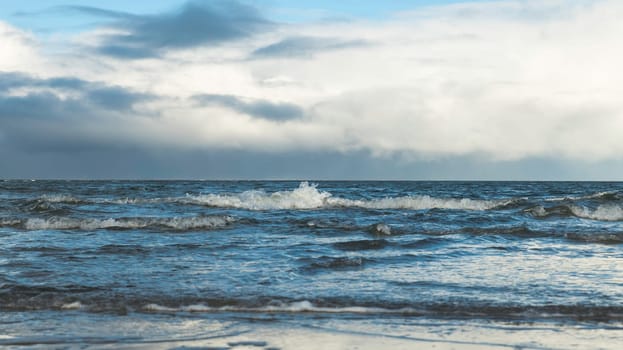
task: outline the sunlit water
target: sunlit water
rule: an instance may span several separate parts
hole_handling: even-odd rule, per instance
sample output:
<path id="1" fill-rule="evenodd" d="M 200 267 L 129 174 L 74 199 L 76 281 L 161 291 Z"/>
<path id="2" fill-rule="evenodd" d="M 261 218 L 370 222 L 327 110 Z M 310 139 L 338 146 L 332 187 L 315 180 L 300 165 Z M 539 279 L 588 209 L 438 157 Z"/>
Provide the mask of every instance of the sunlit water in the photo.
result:
<path id="1" fill-rule="evenodd" d="M 584 334 L 577 329 L 588 330 L 587 343 L 609 347 L 623 340 L 623 183 L 437 182 L 291 182 L 135 181 L 10 181 L 0 182 L 0 345 L 57 346 L 103 346 L 114 344 L 174 347 L 187 341 L 211 343 L 212 339 L 233 339 L 253 330 L 275 327 L 315 329 L 328 324 L 333 332 L 343 325 L 350 336 L 374 332 L 389 336 L 408 337 L 409 332 L 428 335 L 476 326 L 476 334 L 497 334 L 482 330 L 494 326 L 501 339 L 489 342 L 493 347 L 512 343 L 500 330 L 507 326 L 535 330 L 534 337 L 546 339 L 550 334 Z M 270 342 L 240 343 L 224 343 L 229 349 L 239 346 L 271 348 Z M 528 338 L 521 344 L 548 347 L 557 345 Z M 475 341 L 454 336 L 452 344 L 465 345 Z M 584 344 L 576 338 L 567 344 Z"/>

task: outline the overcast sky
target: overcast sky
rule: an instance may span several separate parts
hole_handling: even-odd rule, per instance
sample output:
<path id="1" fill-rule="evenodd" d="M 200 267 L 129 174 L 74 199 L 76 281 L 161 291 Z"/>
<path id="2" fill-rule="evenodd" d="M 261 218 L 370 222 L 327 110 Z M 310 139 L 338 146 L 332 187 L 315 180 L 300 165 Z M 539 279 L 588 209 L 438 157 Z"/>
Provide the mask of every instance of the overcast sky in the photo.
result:
<path id="1" fill-rule="evenodd" d="M 271 0 L 239 1 L 64 1 L 20 0 L 3 2 L 0 11 L 0 178 L 186 178 L 209 179 L 384 179 L 623 180 L 623 0 L 416 1 L 299 1 Z"/>

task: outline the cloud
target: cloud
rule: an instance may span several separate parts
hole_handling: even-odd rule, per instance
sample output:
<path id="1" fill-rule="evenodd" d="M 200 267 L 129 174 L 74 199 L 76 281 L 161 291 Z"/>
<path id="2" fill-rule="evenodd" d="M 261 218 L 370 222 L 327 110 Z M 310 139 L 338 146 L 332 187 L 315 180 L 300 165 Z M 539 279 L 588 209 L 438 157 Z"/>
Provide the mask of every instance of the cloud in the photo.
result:
<path id="1" fill-rule="evenodd" d="M 156 98 L 156 96 L 149 94 L 136 92 L 117 86 L 112 86 L 97 82 L 91 82 L 72 77 L 36 78 L 23 73 L 5 72 L 0 72 L 0 93 L 5 92 L 11 89 L 22 88 L 30 89 L 35 88 L 45 88 L 65 90 L 70 90 L 75 93 L 79 93 L 80 98 L 73 98 L 85 105 L 96 105 L 103 108 L 123 111 L 132 109 L 135 104 Z M 38 98 L 44 96 L 52 97 L 57 95 L 48 93 L 46 94 L 32 94 L 28 93 L 26 96 L 16 97 L 9 97 L 6 101 L 12 100 L 19 103 L 19 100 L 34 96 Z M 10 114 L 9 110 L 1 111 Z"/>
<path id="2" fill-rule="evenodd" d="M 172 12 L 155 15 L 134 15 L 91 7 L 80 6 L 64 7 L 72 10 L 115 19 L 111 26 L 116 32 L 103 35 L 97 49 L 102 54 L 121 58 L 134 59 L 138 58 L 155 57 L 169 50 L 189 48 L 207 45 L 217 45 L 225 42 L 249 37 L 267 28 L 271 24 L 255 8 L 235 1 L 190 1 L 177 10 Z"/>
<path id="3" fill-rule="evenodd" d="M 201 94 L 193 97 L 193 99 L 204 105 L 218 105 L 232 109 L 238 112 L 252 116 L 269 120 L 282 121 L 292 119 L 301 118 L 304 114 L 304 110 L 299 106 L 289 103 L 274 103 L 266 100 L 258 99 L 244 99 L 240 97 L 229 95 Z"/>
<path id="4" fill-rule="evenodd" d="M 289 37 L 272 44 L 254 50 L 252 54 L 253 58 L 283 57 L 290 58 L 310 58 L 317 52 L 337 50 L 349 48 L 366 46 L 371 44 L 363 40 L 345 40 L 337 38 L 307 37 L 303 35 L 298 37 Z"/>
<path id="5" fill-rule="evenodd" d="M 119 11 L 108 10 L 90 6 L 72 5 L 64 5 L 62 6 L 54 6 L 43 10 L 35 11 L 19 11 L 13 14 L 13 16 L 20 17 L 45 16 L 52 14 L 60 14 L 64 15 L 68 13 L 81 14 L 98 17 L 119 18 L 131 18 L 136 16 L 134 15 Z"/>
<path id="6" fill-rule="evenodd" d="M 140 17 L 126 12 L 109 10 L 91 6 L 69 5 L 64 6 L 57 6 L 40 13 L 57 12 L 61 13 L 74 12 L 93 16 L 98 17 L 103 17 L 119 19 L 135 19 Z M 30 13 L 20 13 L 21 16 L 26 16 L 30 15 Z"/>
<path id="7" fill-rule="evenodd" d="M 110 143 L 117 139 L 119 133 L 114 131 L 117 123 L 127 121 L 127 116 L 135 113 L 134 109 L 135 105 L 154 99 L 153 95 L 131 91 L 118 86 L 111 86 L 97 82 L 92 82 L 70 77 L 38 78 L 20 73 L 0 73 L 0 128 L 5 143 L 31 150 L 59 150 L 71 152 L 97 147 L 115 146 Z"/>
<path id="8" fill-rule="evenodd" d="M 479 177 L 478 164 L 485 164 L 482 171 L 500 177 L 561 174 L 599 163 L 599 173 L 607 175 L 607 164 L 619 164 L 623 156 L 623 103 L 621 93 L 623 51 L 621 47 L 623 4 L 619 1 L 506 1 L 434 6 L 376 21 L 294 23 L 274 28 L 254 10 L 224 11 L 231 3 L 189 3 L 178 10 L 167 14 L 122 16 L 90 11 L 108 21 L 109 27 L 80 33 L 59 46 L 58 37 L 42 50 L 31 50 L 37 40 L 12 27 L 0 39 L 13 45 L 9 61 L 0 54 L 0 83 L 0 140 L 2 147 L 35 153 L 51 147 L 67 154 L 84 149 L 115 152 L 121 147 L 171 154 L 228 154 L 237 159 L 281 162 L 305 154 L 306 159 L 340 159 L 334 163 L 346 164 L 349 156 L 363 163 L 429 177 L 461 178 L 462 165 L 471 167 L 470 177 Z M 549 162 L 564 164 L 545 173 L 536 168 Z M 211 14 L 226 22 L 192 21 L 194 14 L 206 20 Z M 149 60 L 118 61 L 122 57 L 151 57 Z M 417 169 L 418 164 L 436 169 L 431 174 Z M 285 169 L 267 166 L 264 174 Z M 28 52 L 24 64 L 16 52 Z M 80 50 L 90 43 L 98 50 Z M 361 170 L 371 174 L 370 167 L 361 165 Z M 189 27 L 175 25 L 188 21 Z M 29 62 L 39 62 L 34 69 Z"/>
<path id="9" fill-rule="evenodd" d="M 74 77 L 37 78 L 24 73 L 12 72 L 0 72 L 0 92 L 4 92 L 11 89 L 26 87 L 37 87 L 39 88 L 44 87 L 66 89 L 79 90 L 88 86 L 97 85 Z"/>
<path id="10" fill-rule="evenodd" d="M 37 53 L 36 40 L 33 36 L 6 23 L 0 21 L 0 41 L 2 44 L 2 53 L 0 56 L 0 71 L 16 71 L 32 69 L 37 67 L 41 64 Z"/>

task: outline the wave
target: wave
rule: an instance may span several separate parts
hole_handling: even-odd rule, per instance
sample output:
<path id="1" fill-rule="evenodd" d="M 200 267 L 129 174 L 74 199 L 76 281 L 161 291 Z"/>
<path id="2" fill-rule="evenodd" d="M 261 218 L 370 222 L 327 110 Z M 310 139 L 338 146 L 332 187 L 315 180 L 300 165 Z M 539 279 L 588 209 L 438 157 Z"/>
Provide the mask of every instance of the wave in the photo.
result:
<path id="1" fill-rule="evenodd" d="M 73 203 L 75 204 L 86 203 L 87 201 L 83 199 L 64 194 L 44 194 L 38 199 L 51 203 Z"/>
<path id="2" fill-rule="evenodd" d="M 530 204 L 530 197 L 490 199 L 456 198 L 443 198 L 426 195 L 420 195 L 378 198 L 374 199 L 353 199 L 338 197 L 327 191 L 318 190 L 317 185 L 306 182 L 301 182 L 298 187 L 292 190 L 279 191 L 270 193 L 263 190 L 252 190 L 230 194 L 204 194 L 156 198 L 126 197 L 107 199 L 80 198 L 65 194 L 45 194 L 31 201 L 34 211 L 48 211 L 55 208 L 53 204 L 107 204 L 126 205 L 170 203 L 253 210 L 292 210 L 346 208 L 356 208 L 382 210 L 402 209 L 415 210 L 439 209 L 484 211 L 489 210 L 506 210 L 524 207 Z M 604 191 L 582 196 L 551 197 L 543 199 L 544 202 L 552 202 L 573 203 L 586 200 L 592 200 L 605 205 L 620 201 L 623 197 L 620 191 Z"/>
<path id="3" fill-rule="evenodd" d="M 64 210 L 58 208 L 55 204 L 46 201 L 38 200 L 30 201 L 21 206 L 26 212 L 39 213 L 56 213 Z"/>
<path id="4" fill-rule="evenodd" d="M 331 244 L 337 249 L 344 251 L 350 251 L 373 250 L 378 250 L 384 248 L 390 244 L 387 240 L 383 239 L 379 239 L 377 240 L 359 240 L 339 242 Z"/>
<path id="5" fill-rule="evenodd" d="M 623 207 L 613 204 L 605 204 L 603 205 L 599 205 L 597 208 L 593 209 L 583 206 L 575 205 L 564 205 L 549 207 L 544 207 L 539 205 L 525 210 L 528 213 L 537 218 L 546 218 L 554 216 L 565 217 L 574 217 L 602 221 L 623 221 Z"/>
<path id="6" fill-rule="evenodd" d="M 81 302 L 77 301 L 73 301 L 75 302 L 66 303 L 62 305 L 61 304 L 61 309 L 66 310 L 76 310 L 84 308 L 84 306 Z"/>
<path id="7" fill-rule="evenodd" d="M 466 228 L 456 231 L 451 231 L 440 233 L 432 233 L 430 234 L 440 236 L 451 235 L 457 233 L 467 233 L 473 235 L 487 235 L 512 236 L 522 238 L 548 237 L 557 238 L 561 238 L 577 242 L 601 244 L 619 244 L 623 243 L 623 232 L 584 232 L 546 231 L 542 231 L 531 229 L 522 225 L 520 226 L 499 227 L 481 228 Z"/>
<path id="8" fill-rule="evenodd" d="M 568 240 L 573 241 L 587 243 L 610 244 L 623 244 L 623 235 L 622 231 L 617 233 L 567 233 L 564 235 Z"/>
<path id="9" fill-rule="evenodd" d="M 615 304 L 561 304 L 535 305 L 516 303 L 493 304 L 476 300 L 449 300 L 436 302 L 398 301 L 373 298 L 362 300 L 356 300 L 351 297 L 337 297 L 299 300 L 286 297 L 272 296 L 260 296 L 238 299 L 217 296 L 204 298 L 187 296 L 125 295 L 113 293 L 104 288 L 76 285 L 54 287 L 48 286 L 0 284 L 0 311 L 21 311 L 54 310 L 63 311 L 80 310 L 86 312 L 111 312 L 125 314 L 129 312 L 168 313 L 215 313 L 219 312 L 238 313 L 293 313 L 377 315 L 381 314 L 416 317 L 420 316 L 441 317 L 482 317 L 490 319 L 510 319 L 532 321 L 537 318 L 550 319 L 571 319 L 602 322 L 623 321 L 623 306 Z"/>
<path id="10" fill-rule="evenodd" d="M 345 269 L 358 268 L 362 267 L 365 263 L 371 260 L 360 257 L 352 257 L 348 256 L 338 257 L 323 256 L 316 258 L 312 259 L 306 258 L 301 259 L 301 261 L 312 261 L 303 269 L 308 270 L 312 270 L 333 269 L 340 270 Z"/>
<path id="11" fill-rule="evenodd" d="M 601 191 L 603 192 L 598 192 L 582 196 L 575 196 L 555 197 L 547 198 L 544 200 L 550 202 L 571 201 L 594 200 L 603 201 L 616 201 L 621 199 L 621 192 L 617 191 Z"/>
<path id="12" fill-rule="evenodd" d="M 394 309 L 389 309 L 381 307 L 352 306 L 332 307 L 318 306 L 307 300 L 288 303 L 279 302 L 270 305 L 255 307 L 250 307 L 229 305 L 212 307 L 205 304 L 197 304 L 175 307 L 168 307 L 153 303 L 145 305 L 143 311 L 154 312 L 252 312 L 287 313 L 315 312 L 313 313 L 347 313 L 351 314 L 355 313 L 366 314 L 391 313 L 408 313 L 414 310 L 410 308 Z"/>
<path id="13" fill-rule="evenodd" d="M 165 313 L 187 312 L 192 313 L 229 312 L 258 313 L 313 313 L 377 315 L 381 314 L 407 316 L 462 317 L 483 317 L 496 319 L 512 319 L 516 320 L 527 319 L 531 322 L 535 319 L 571 319 L 602 322 L 617 321 L 623 320 L 623 309 L 619 306 L 567 305 L 530 306 L 526 305 L 479 305 L 478 303 L 470 304 L 445 303 L 414 306 L 406 305 L 392 305 L 392 303 L 380 303 L 376 305 L 325 305 L 306 300 L 289 302 L 278 302 L 263 306 L 226 305 L 222 306 L 212 306 L 202 303 L 179 306 L 166 306 L 155 303 L 150 303 L 143 306 L 142 310 L 146 312 Z"/>
<path id="14" fill-rule="evenodd" d="M 127 229 L 141 229 L 146 228 L 165 229 L 179 231 L 185 231 L 197 229 L 209 229 L 222 228 L 233 222 L 234 218 L 230 216 L 197 216 L 193 217 L 167 217 L 163 218 L 153 217 L 115 218 L 100 219 L 94 218 L 86 218 L 80 219 L 68 217 L 32 218 L 22 220 L 16 219 L 2 219 L 0 225 L 18 227 L 27 230 L 85 230 L 110 229 L 122 230 Z"/>
<path id="15" fill-rule="evenodd" d="M 0 218 L 0 227 L 17 227 L 21 225 L 22 224 L 22 220 L 18 219 L 6 218 Z"/>
<path id="16" fill-rule="evenodd" d="M 458 233 L 466 233 L 477 236 L 486 235 L 484 236 L 490 235 L 507 236 L 524 237 L 528 238 L 550 236 L 560 236 L 554 232 L 544 232 L 531 229 L 524 225 L 519 225 L 517 226 L 481 227 L 466 227 L 456 231 L 450 231 L 439 234 L 440 236 Z"/>
<path id="17" fill-rule="evenodd" d="M 388 225 L 383 223 L 380 223 L 373 225 L 370 229 L 372 233 L 379 235 L 390 235 L 392 234 L 391 227 Z"/>
<path id="18" fill-rule="evenodd" d="M 619 206 L 615 205 L 600 205 L 594 210 L 585 207 L 575 206 L 571 206 L 570 208 L 573 214 L 578 217 L 583 218 L 595 220 L 608 221 L 619 221 L 623 220 L 623 208 Z"/>
<path id="19" fill-rule="evenodd" d="M 327 191 L 319 190 L 316 184 L 301 182 L 298 187 L 292 190 L 279 191 L 270 193 L 263 190 L 252 190 L 230 194 L 202 194 L 177 197 L 149 198 L 134 197 L 108 198 L 80 198 L 63 194 L 46 194 L 35 200 L 45 209 L 50 205 L 58 203 L 67 204 L 102 204 L 127 205 L 168 203 L 254 210 L 299 210 L 314 209 L 355 208 L 379 210 L 385 209 L 390 210 L 396 209 L 419 210 L 437 209 L 482 211 L 496 209 L 512 209 L 522 205 L 526 202 L 527 198 L 516 198 L 498 199 L 446 198 L 434 197 L 427 195 L 418 195 L 369 199 L 353 199 L 338 197 Z"/>
<path id="20" fill-rule="evenodd" d="M 215 207 L 224 207 L 254 210 L 320 209 L 325 208 L 350 207 L 368 209 L 407 209 L 414 210 L 437 209 L 472 210 L 487 210 L 506 205 L 514 200 L 482 200 L 466 198 L 437 198 L 426 195 L 416 196 L 390 197 L 375 199 L 364 200 L 335 197 L 329 192 L 318 190 L 316 185 L 303 182 L 296 189 L 289 191 L 281 191 L 270 193 L 260 190 L 246 191 L 238 194 L 224 195 L 217 194 L 189 195 L 181 201 Z"/>

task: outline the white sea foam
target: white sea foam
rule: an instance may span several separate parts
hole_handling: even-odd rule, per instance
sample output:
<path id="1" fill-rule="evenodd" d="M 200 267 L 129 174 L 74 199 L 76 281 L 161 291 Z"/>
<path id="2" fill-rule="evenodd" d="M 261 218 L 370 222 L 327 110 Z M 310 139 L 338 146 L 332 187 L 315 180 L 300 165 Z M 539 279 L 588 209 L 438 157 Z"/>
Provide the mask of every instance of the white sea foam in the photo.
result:
<path id="1" fill-rule="evenodd" d="M 303 182 L 295 189 L 291 191 L 280 191 L 272 193 L 267 193 L 261 190 L 256 190 L 246 191 L 239 194 L 229 195 L 225 195 L 211 194 L 195 196 L 188 196 L 189 200 L 206 205 L 218 207 L 229 207 L 256 210 L 285 209 L 308 209 L 319 208 L 327 205 L 327 200 L 331 197 L 331 193 L 317 190 L 316 186 Z"/>
<path id="2" fill-rule="evenodd" d="M 148 304 L 143 307 L 144 311 L 161 312 L 173 312 L 180 311 L 180 309 L 178 308 L 172 308 L 152 303 L 153 304 Z"/>
<path id="3" fill-rule="evenodd" d="M 575 216 L 582 218 L 604 221 L 619 221 L 623 220 L 623 209 L 621 206 L 613 205 L 601 205 L 593 210 L 585 207 L 579 206 L 570 206 L 570 209 Z"/>
<path id="4" fill-rule="evenodd" d="M 559 215 L 574 216 L 580 218 L 602 221 L 623 221 L 623 207 L 613 204 L 599 205 L 595 210 L 584 206 L 574 205 L 567 205 L 550 208 L 546 208 L 540 205 L 527 210 L 528 212 L 537 217 L 546 217 L 550 215 Z"/>
<path id="5" fill-rule="evenodd" d="M 382 223 L 381 223 L 374 225 L 374 227 L 373 228 L 375 233 L 386 235 L 391 235 L 391 229 L 389 225 Z"/>
<path id="6" fill-rule="evenodd" d="M 366 200 L 350 199 L 335 197 L 329 192 L 318 190 L 316 185 L 311 185 L 306 182 L 302 182 L 299 187 L 291 191 L 282 191 L 270 193 L 260 190 L 247 191 L 237 194 L 227 195 L 209 194 L 185 197 L 188 202 L 216 207 L 227 207 L 254 210 L 289 209 L 313 209 L 337 207 L 353 207 L 373 209 L 409 209 L 413 210 L 434 209 L 481 210 L 488 210 L 508 203 L 508 200 L 478 200 L 466 198 L 435 198 L 427 195 L 417 196 L 392 197 Z"/>
<path id="7" fill-rule="evenodd" d="M 537 217 L 544 217 L 548 215 L 548 212 L 543 206 L 539 205 L 537 206 L 526 210 L 528 212 Z"/>
<path id="8" fill-rule="evenodd" d="M 101 201 L 104 203 L 119 204 L 123 205 L 132 204 L 154 203 L 171 202 L 176 202 L 176 199 L 166 198 L 133 198 L 125 197 L 127 198 L 122 198 L 110 200 L 109 199 Z"/>
<path id="9" fill-rule="evenodd" d="M 331 206 L 354 207 L 373 209 L 409 209 L 413 210 L 436 209 L 475 210 L 488 210 L 504 204 L 504 201 L 484 200 L 477 200 L 466 198 L 456 199 L 458 198 L 439 198 L 431 197 L 427 195 L 421 196 L 410 196 L 364 200 L 354 200 L 339 198 L 331 198 L 326 201 Z"/>
<path id="10" fill-rule="evenodd" d="M 412 308 L 390 309 L 375 307 L 349 306 L 341 307 L 329 307 L 315 306 L 312 302 L 304 300 L 290 303 L 280 303 L 273 305 L 269 305 L 257 307 L 233 306 L 210 307 L 209 305 L 201 304 L 196 304 L 177 307 L 168 307 L 155 304 L 148 304 L 143 307 L 143 310 L 153 312 L 245 312 L 262 312 L 285 313 L 313 312 L 322 313 L 351 313 L 368 314 L 391 313 L 415 313 L 418 311 Z"/>
<path id="11" fill-rule="evenodd" d="M 40 197 L 41 200 L 52 203 L 78 203 L 83 202 L 83 200 L 79 198 L 68 195 L 62 194 L 45 194 Z"/>
<path id="12" fill-rule="evenodd" d="M 16 226 L 20 224 L 21 222 L 21 220 L 17 219 L 4 218 L 0 219 L 0 226 Z"/>
<path id="13" fill-rule="evenodd" d="M 592 194 L 581 196 L 573 196 L 557 197 L 553 197 L 547 198 L 544 200 L 550 202 L 563 201 L 572 201 L 592 199 L 597 199 L 610 196 L 614 196 L 619 192 L 615 191 L 605 191 L 601 192 L 597 192 Z"/>
<path id="14" fill-rule="evenodd" d="M 61 309 L 70 310 L 82 309 L 83 308 L 83 304 L 78 301 L 75 301 L 75 302 L 64 304 L 61 307 Z"/>
<path id="15" fill-rule="evenodd" d="M 85 230 L 105 229 L 109 228 L 126 229 L 136 229 L 150 227 L 163 227 L 175 230 L 206 229 L 222 227 L 234 221 L 233 217 L 227 216 L 201 216 L 199 217 L 140 218 L 118 218 L 98 219 L 92 218 L 80 219 L 65 217 L 54 217 L 46 219 L 36 218 L 27 219 L 23 224 L 24 228 L 28 230 L 70 230 L 74 229 Z"/>

